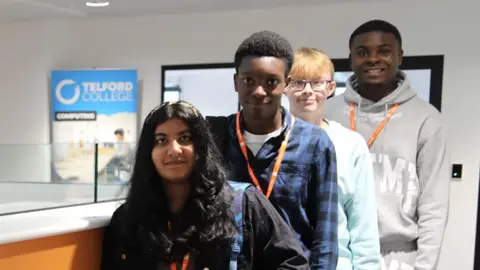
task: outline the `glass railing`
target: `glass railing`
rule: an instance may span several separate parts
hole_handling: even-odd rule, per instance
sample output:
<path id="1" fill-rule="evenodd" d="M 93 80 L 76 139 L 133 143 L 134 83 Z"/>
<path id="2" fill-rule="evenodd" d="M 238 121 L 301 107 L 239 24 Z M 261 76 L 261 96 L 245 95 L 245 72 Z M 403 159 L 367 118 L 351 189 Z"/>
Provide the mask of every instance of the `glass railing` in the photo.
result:
<path id="1" fill-rule="evenodd" d="M 10 214 L 69 206 L 95 203 L 125 199 L 128 189 L 128 183 L 132 170 L 136 143 L 113 143 L 60 143 L 44 145 L 0 145 L 0 216 Z"/>

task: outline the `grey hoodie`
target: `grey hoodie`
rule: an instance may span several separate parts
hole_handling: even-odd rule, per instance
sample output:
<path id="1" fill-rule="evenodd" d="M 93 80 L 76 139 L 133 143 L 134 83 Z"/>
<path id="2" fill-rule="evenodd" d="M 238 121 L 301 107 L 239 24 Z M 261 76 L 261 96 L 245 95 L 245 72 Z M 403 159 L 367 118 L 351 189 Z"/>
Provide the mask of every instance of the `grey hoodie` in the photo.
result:
<path id="1" fill-rule="evenodd" d="M 404 263 L 419 270 L 431 270 L 436 269 L 448 215 L 450 171 L 450 162 L 447 148 L 445 127 L 440 118 L 440 113 L 431 105 L 418 97 L 414 89 L 412 89 L 405 73 L 399 71 L 397 90 L 375 103 L 361 97 L 356 90 L 356 80 L 354 75 L 348 79 L 346 92 L 328 100 L 325 106 L 325 118 L 339 122 L 350 129 L 350 119 L 349 106 L 353 103 L 355 114 L 356 130 L 368 141 L 393 104 L 400 104 L 396 111 L 375 140 L 370 148 L 373 161 L 376 186 L 376 196 L 381 250 L 384 257 L 399 264 Z M 396 258 L 392 253 L 404 252 Z"/>

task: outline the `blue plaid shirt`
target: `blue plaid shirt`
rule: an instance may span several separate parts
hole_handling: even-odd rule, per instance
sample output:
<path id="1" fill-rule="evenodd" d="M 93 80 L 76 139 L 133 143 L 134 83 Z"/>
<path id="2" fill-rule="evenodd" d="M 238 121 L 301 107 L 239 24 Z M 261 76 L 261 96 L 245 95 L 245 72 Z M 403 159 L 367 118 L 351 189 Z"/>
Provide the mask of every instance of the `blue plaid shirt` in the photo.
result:
<path id="1" fill-rule="evenodd" d="M 338 202 L 336 157 L 334 147 L 325 131 L 300 119 L 296 118 L 286 152 L 280 168 L 274 188 L 270 198 L 271 203 L 296 234 L 301 243 L 306 255 L 310 259 L 311 269 L 335 270 L 338 256 L 338 215 L 337 210 Z M 282 107 L 284 123 L 284 128 L 280 136 L 269 139 L 261 148 L 255 157 L 249 149 L 248 159 L 262 189 L 266 192 L 277 155 L 286 132 L 291 126 L 291 115 Z M 228 123 L 229 129 L 224 157 L 231 174 L 230 179 L 247 182 L 251 181 L 247 169 L 247 165 L 239 145 L 235 128 L 236 114 L 228 116 Z M 241 129 L 244 130 L 244 126 L 241 122 Z"/>

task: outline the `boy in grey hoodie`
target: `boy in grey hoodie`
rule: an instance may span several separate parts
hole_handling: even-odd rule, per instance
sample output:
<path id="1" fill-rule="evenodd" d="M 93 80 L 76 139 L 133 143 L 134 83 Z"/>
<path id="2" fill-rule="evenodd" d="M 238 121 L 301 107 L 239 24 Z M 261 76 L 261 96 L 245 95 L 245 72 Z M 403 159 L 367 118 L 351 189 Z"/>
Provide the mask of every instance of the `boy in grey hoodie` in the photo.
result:
<path id="1" fill-rule="evenodd" d="M 325 110 L 326 118 L 332 119 L 359 133 L 367 140 L 374 164 L 380 241 L 383 260 L 382 270 L 436 270 L 448 214 L 449 194 L 449 169 L 450 163 L 446 140 L 446 131 L 439 112 L 431 105 L 418 97 L 408 81 L 406 74 L 398 70 L 403 57 L 402 42 L 400 34 L 396 27 L 385 21 L 374 20 L 365 23 L 357 28 L 352 34 L 349 41 L 351 65 L 354 73 L 348 80 L 346 92 L 326 101 Z"/>

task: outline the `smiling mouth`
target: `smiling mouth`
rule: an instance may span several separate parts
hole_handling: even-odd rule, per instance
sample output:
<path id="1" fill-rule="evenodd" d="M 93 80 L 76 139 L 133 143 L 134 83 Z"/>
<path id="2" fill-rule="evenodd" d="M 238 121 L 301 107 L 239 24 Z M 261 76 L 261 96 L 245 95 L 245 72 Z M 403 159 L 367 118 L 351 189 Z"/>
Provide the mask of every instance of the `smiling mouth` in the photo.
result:
<path id="1" fill-rule="evenodd" d="M 386 69 L 382 68 L 377 68 L 375 69 L 368 69 L 364 71 L 365 73 L 370 74 L 378 74 L 384 71 Z"/>
<path id="2" fill-rule="evenodd" d="M 178 160 L 174 161 L 166 162 L 165 165 L 173 166 L 177 165 L 181 165 L 187 163 L 184 161 L 176 161 Z"/>
<path id="3" fill-rule="evenodd" d="M 257 106 L 265 105 L 269 104 L 269 101 L 258 102 L 252 101 L 253 102 L 249 102 L 249 104 Z"/>

